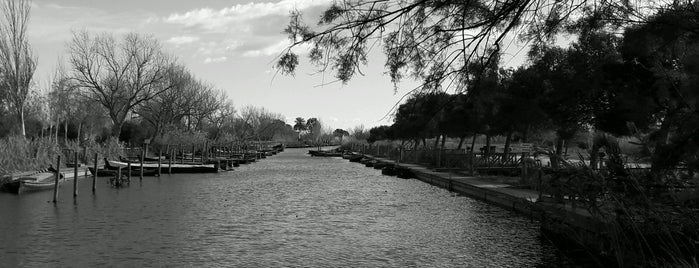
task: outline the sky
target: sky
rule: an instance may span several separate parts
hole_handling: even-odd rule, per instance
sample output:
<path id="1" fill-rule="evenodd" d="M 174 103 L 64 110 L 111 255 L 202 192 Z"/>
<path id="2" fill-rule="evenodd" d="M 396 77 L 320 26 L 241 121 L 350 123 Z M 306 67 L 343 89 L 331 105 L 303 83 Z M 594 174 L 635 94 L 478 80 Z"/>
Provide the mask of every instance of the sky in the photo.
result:
<path id="1" fill-rule="evenodd" d="M 299 9 L 313 21 L 332 0 L 283 0 L 279 1 L 215 0 L 34 0 L 28 33 L 32 45 L 38 57 L 38 65 L 34 80 L 40 88 L 48 83 L 59 62 L 64 62 L 68 57 L 66 46 L 71 39 L 73 32 L 86 30 L 92 33 L 108 32 L 117 35 L 133 32 L 152 35 L 160 41 L 165 51 L 174 55 L 197 77 L 226 92 L 237 108 L 250 105 L 265 108 L 269 111 L 282 114 L 291 125 L 296 117 L 310 118 L 317 117 L 328 127 L 347 129 L 362 125 L 367 129 L 374 126 L 392 124 L 392 119 L 388 116 L 392 109 L 412 89 L 419 84 L 414 81 L 406 81 L 394 87 L 384 69 L 384 57 L 378 51 L 370 54 L 369 65 L 362 68 L 363 74 L 352 79 L 348 84 L 327 83 L 334 80 L 333 73 L 318 73 L 304 60 L 294 76 L 278 75 L 273 68 L 276 56 L 290 43 L 282 32 L 287 23 L 290 9 Z"/>

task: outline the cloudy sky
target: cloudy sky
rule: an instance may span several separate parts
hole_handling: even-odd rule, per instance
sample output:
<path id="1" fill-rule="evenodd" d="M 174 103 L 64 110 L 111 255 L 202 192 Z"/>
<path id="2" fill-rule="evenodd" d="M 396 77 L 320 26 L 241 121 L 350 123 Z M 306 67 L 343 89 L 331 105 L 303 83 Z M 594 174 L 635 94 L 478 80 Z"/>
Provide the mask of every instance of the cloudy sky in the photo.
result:
<path id="1" fill-rule="evenodd" d="M 283 0 L 279 1 L 217 0 L 34 0 L 29 31 L 30 39 L 39 57 L 39 65 L 35 78 L 39 85 L 45 85 L 59 60 L 69 58 L 66 54 L 66 44 L 71 38 L 73 31 L 109 32 L 119 34 L 134 32 L 154 35 L 163 45 L 166 50 L 175 55 L 197 76 L 226 91 L 237 107 L 249 105 L 262 106 L 273 112 L 282 113 L 290 123 L 296 117 L 319 117 L 326 125 L 346 129 L 362 124 L 367 127 L 392 123 L 385 116 L 391 109 L 416 83 L 408 81 L 403 83 L 396 92 L 383 70 L 383 57 L 377 53 L 373 55 L 369 65 L 363 69 L 364 76 L 354 78 L 348 85 L 323 83 L 333 80 L 333 74 L 314 74 L 313 68 L 306 63 L 293 77 L 276 75 L 272 68 L 275 56 L 289 43 L 281 32 L 287 23 L 289 11 L 295 7 L 316 20 L 319 13 L 331 0 Z"/>

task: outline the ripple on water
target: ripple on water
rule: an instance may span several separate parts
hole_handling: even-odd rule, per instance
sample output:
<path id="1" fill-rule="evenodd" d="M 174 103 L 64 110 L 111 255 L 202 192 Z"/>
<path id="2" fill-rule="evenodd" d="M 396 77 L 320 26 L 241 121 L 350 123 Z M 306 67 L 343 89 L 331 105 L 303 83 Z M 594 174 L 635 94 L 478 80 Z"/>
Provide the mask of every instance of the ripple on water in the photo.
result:
<path id="1" fill-rule="evenodd" d="M 526 219 L 507 211 L 463 197 L 415 180 L 404 180 L 381 175 L 379 170 L 367 168 L 336 158 L 316 158 L 305 155 L 303 150 L 289 150 L 254 164 L 242 166 L 231 172 L 201 175 L 165 175 L 160 178 L 147 178 L 124 189 L 112 189 L 103 181 L 99 182 L 96 195 L 92 196 L 89 183 L 81 183 L 77 203 L 71 202 L 71 187 L 62 187 L 58 206 L 47 202 L 52 194 L 47 192 L 22 196 L 0 195 L 0 215 L 8 215 L 0 223 L 0 228 L 14 231 L 0 233 L 0 251 L 9 266 L 196 266 L 283 267 L 524 267 L 543 266 L 556 256 L 555 250 L 539 241 L 537 226 Z"/>

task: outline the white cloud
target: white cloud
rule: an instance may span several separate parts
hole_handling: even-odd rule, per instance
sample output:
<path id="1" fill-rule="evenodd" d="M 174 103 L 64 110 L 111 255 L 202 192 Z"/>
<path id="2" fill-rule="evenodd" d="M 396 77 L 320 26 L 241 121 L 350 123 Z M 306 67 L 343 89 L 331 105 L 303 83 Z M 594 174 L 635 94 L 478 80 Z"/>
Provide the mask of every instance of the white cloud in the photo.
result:
<path id="1" fill-rule="evenodd" d="M 203 8 L 191 10 L 187 12 L 171 14 L 163 20 L 168 23 L 179 24 L 191 27 L 199 27 L 211 31 L 226 31 L 229 26 L 242 22 L 271 15 L 288 15 L 291 10 L 295 9 L 302 10 L 307 8 L 329 4 L 330 0 L 283 0 L 275 3 L 271 2 L 256 3 L 252 2 L 244 4 L 239 4 L 217 10 L 210 8 Z"/>
<path id="2" fill-rule="evenodd" d="M 204 61 L 204 63 L 214 63 L 223 62 L 227 60 L 228 58 L 225 56 L 221 56 L 223 57 L 217 57 L 213 58 L 207 57 Z"/>
<path id="3" fill-rule="evenodd" d="M 242 55 L 246 57 L 271 56 L 273 55 L 276 56 L 282 52 L 290 45 L 290 41 L 287 39 L 283 39 L 278 42 L 258 50 L 251 50 L 245 51 Z M 301 45 L 294 47 L 292 50 L 297 53 L 302 53 L 310 49 L 311 45 L 307 44 L 301 44 Z"/>
<path id="4" fill-rule="evenodd" d="M 200 38 L 195 36 L 175 36 L 165 41 L 168 43 L 169 43 L 173 44 L 177 46 L 187 44 L 196 42 L 200 40 Z"/>

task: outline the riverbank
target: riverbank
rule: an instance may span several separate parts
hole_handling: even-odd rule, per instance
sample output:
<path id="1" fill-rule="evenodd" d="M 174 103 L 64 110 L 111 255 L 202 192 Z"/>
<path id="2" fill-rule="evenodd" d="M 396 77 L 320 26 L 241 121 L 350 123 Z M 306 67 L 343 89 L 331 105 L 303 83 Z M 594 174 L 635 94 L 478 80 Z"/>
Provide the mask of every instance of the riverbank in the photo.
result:
<path id="1" fill-rule="evenodd" d="M 475 199 L 517 212 L 529 218 L 540 222 L 542 231 L 551 239 L 567 243 L 575 243 L 589 251 L 596 252 L 602 259 L 607 258 L 606 254 L 611 250 L 609 243 L 604 237 L 606 230 L 605 224 L 593 218 L 587 210 L 567 204 L 554 202 L 549 198 L 541 196 L 538 191 L 520 188 L 503 180 L 474 176 L 467 176 L 457 173 L 442 171 L 436 171 L 420 165 L 403 163 L 398 163 L 389 159 L 366 154 L 361 154 L 367 158 L 380 162 L 394 165 L 399 168 L 408 170 L 419 180 L 444 189 L 469 196 Z"/>

